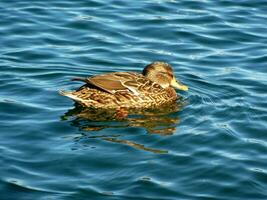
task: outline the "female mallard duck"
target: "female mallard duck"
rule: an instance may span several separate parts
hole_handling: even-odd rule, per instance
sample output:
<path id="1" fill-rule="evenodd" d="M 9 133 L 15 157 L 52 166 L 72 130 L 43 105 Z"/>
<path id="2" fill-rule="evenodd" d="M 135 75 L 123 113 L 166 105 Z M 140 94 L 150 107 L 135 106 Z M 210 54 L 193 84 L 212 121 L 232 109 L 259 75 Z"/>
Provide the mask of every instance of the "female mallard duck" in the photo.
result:
<path id="1" fill-rule="evenodd" d="M 133 72 L 117 72 L 98 75 L 86 78 L 76 78 L 73 80 L 79 80 L 85 82 L 86 84 L 82 86 L 77 90 L 68 92 L 60 91 L 60 95 L 66 96 L 72 99 L 76 102 L 86 107 L 94 108 L 111 109 L 125 108 L 128 109 L 156 108 L 176 101 L 177 95 L 173 87 L 184 91 L 188 90 L 188 87 L 175 80 L 172 69 L 169 64 L 162 62 L 155 62 L 146 66 L 141 74 Z"/>

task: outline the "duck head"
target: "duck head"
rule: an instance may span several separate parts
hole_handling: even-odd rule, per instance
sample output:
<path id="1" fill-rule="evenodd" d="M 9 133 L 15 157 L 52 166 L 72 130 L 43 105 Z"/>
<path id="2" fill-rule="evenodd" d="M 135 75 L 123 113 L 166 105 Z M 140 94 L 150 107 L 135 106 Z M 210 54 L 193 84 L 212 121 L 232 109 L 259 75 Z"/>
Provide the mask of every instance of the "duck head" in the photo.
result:
<path id="1" fill-rule="evenodd" d="M 164 62 L 153 62 L 145 67 L 142 73 L 143 75 L 152 81 L 156 82 L 164 88 L 170 87 L 170 86 L 180 90 L 187 91 L 188 89 L 188 87 L 187 86 L 182 84 L 181 82 L 177 81 L 173 73 L 172 67 L 168 64 Z"/>

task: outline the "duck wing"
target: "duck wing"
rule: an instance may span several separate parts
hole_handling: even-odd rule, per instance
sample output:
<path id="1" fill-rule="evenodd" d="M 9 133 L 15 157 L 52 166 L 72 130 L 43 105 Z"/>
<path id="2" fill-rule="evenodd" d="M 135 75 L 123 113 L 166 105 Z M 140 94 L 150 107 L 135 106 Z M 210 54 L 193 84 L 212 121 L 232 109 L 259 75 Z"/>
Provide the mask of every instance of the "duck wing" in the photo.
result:
<path id="1" fill-rule="evenodd" d="M 136 95 L 140 94 L 139 93 L 138 88 L 140 84 L 137 80 L 137 79 L 144 78 L 143 75 L 137 73 L 131 72 L 113 72 L 115 73 L 110 73 L 93 76 L 86 79 L 86 82 L 99 88 L 109 93 L 114 94 L 118 91 L 129 91 Z"/>

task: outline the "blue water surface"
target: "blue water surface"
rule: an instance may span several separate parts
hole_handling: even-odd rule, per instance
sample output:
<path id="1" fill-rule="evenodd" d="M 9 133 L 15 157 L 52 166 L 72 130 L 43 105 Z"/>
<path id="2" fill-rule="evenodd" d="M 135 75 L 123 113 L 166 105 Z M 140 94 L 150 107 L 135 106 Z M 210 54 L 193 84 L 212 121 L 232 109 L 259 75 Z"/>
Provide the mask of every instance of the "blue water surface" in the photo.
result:
<path id="1" fill-rule="evenodd" d="M 228 200 L 247 199 L 251 200 L 267 199 L 267 25 L 267 1 L 243 0 L 146 0 L 142 1 L 110 0 L 51 0 L 47 1 L 35 0 L 1 0 L 0 5 L 0 175 L 0 200 L 73 200 L 84 199 L 145 200 L 208 199 Z M 165 114 L 142 116 L 134 116 L 122 121 L 95 121 L 90 119 L 81 111 L 76 109 L 72 101 L 58 94 L 58 89 L 75 89 L 81 84 L 68 81 L 73 77 L 98 74 L 117 71 L 141 71 L 145 65 L 157 60 L 168 62 L 173 66 L 177 78 L 190 87 L 189 92 L 178 92 L 182 97 L 178 111 Z"/>

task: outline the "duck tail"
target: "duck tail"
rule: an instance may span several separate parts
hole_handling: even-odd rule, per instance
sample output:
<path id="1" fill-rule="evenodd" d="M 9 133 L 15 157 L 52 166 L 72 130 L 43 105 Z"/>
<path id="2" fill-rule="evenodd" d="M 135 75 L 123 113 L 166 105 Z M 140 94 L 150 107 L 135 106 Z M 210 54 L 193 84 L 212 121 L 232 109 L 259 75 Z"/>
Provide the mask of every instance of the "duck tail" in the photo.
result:
<path id="1" fill-rule="evenodd" d="M 58 93 L 63 96 L 66 96 L 68 94 L 66 93 L 70 93 L 62 90 L 59 90 Z"/>
<path id="2" fill-rule="evenodd" d="M 71 91 L 68 92 L 68 91 L 59 90 L 59 94 L 63 96 L 65 96 L 75 101 L 75 102 L 82 103 L 83 100 L 79 97 L 76 95 Z"/>
<path id="3" fill-rule="evenodd" d="M 79 77 L 75 77 L 71 79 L 71 81 L 75 81 L 88 82 L 86 80 L 88 79 L 80 77 Z"/>
<path id="4" fill-rule="evenodd" d="M 59 90 L 59 93 L 60 95 L 68 97 L 74 100 L 78 99 L 76 95 L 74 95 L 72 91 L 67 91 Z"/>

